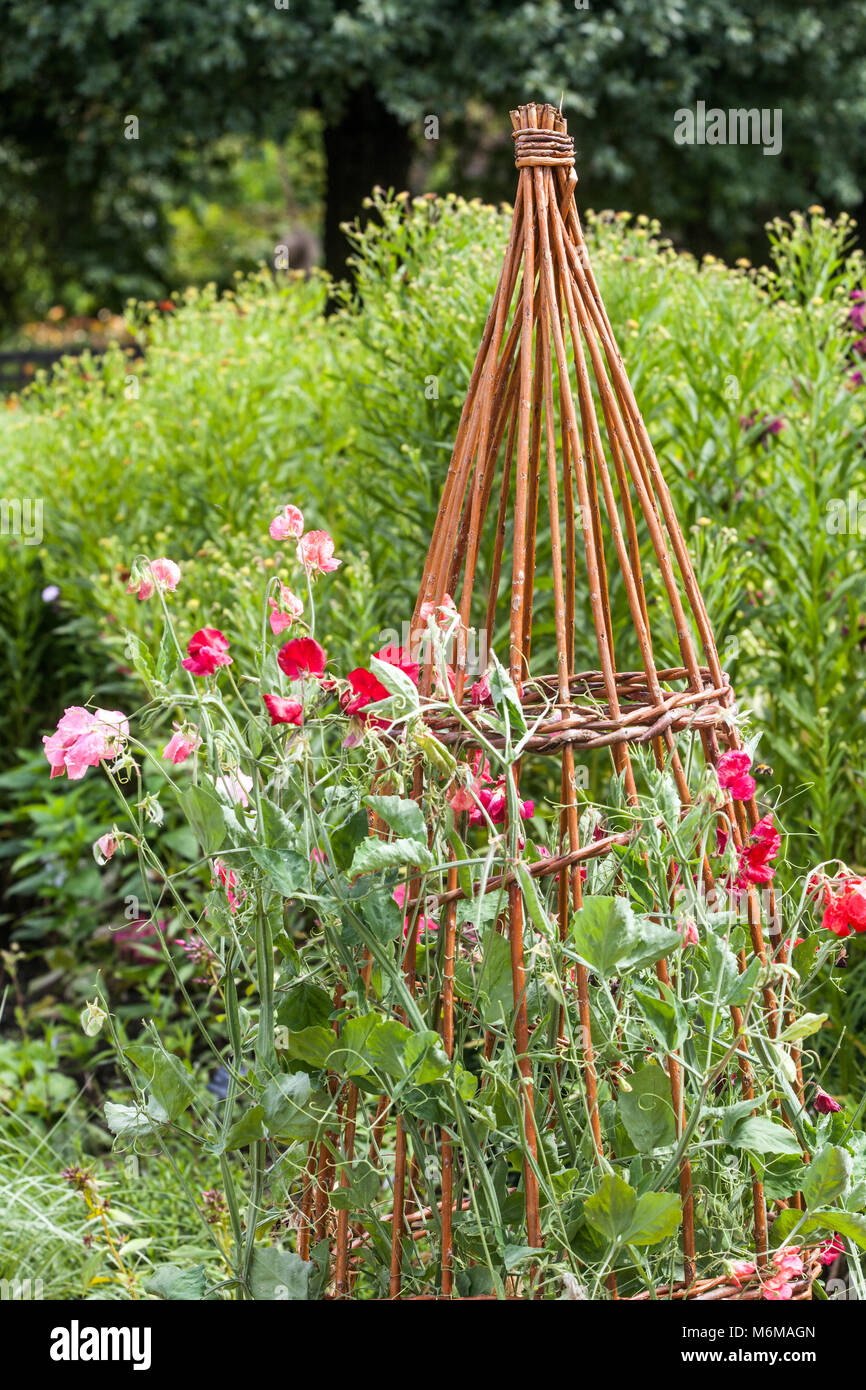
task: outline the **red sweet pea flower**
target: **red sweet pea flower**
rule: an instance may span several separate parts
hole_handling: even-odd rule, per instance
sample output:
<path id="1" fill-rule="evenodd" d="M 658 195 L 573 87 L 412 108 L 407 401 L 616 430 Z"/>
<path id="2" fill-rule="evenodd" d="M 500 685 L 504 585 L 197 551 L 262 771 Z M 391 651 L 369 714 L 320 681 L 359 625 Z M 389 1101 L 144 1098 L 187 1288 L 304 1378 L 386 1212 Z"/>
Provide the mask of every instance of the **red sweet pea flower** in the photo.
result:
<path id="1" fill-rule="evenodd" d="M 307 674 L 319 679 L 324 673 L 327 658 L 323 649 L 312 637 L 290 639 L 281 649 L 278 655 L 278 665 L 289 680 L 303 679 Z"/>
<path id="2" fill-rule="evenodd" d="M 756 788 L 755 780 L 750 774 L 752 759 L 750 754 L 744 750 L 732 750 L 725 753 L 719 760 L 717 767 L 718 780 L 721 788 L 729 790 L 733 799 L 743 801 L 750 800 L 754 795 Z"/>
<path id="3" fill-rule="evenodd" d="M 771 812 L 756 824 L 748 840 L 740 852 L 736 886 L 741 887 L 771 883 L 776 869 L 768 862 L 777 855 L 781 845 L 781 838 L 774 826 Z"/>
<path id="4" fill-rule="evenodd" d="M 188 644 L 188 656 L 182 662 L 183 667 L 196 676 L 203 676 L 213 674 L 217 668 L 232 664 L 232 658 L 227 655 L 229 643 L 221 631 L 210 628 L 205 628 L 196 632 L 191 638 Z"/>
<path id="5" fill-rule="evenodd" d="M 860 933 L 866 932 L 866 879 L 850 873 L 846 868 L 835 881 L 820 875 L 813 875 L 809 884 L 810 893 L 823 899 L 824 909 L 821 926 L 841 938 L 847 937 L 853 931 Z"/>
<path id="6" fill-rule="evenodd" d="M 383 648 L 374 654 L 376 659 L 396 667 L 411 679 L 414 684 L 418 685 L 419 673 L 419 663 L 412 661 L 408 652 L 403 648 L 392 644 Z"/>
<path id="7" fill-rule="evenodd" d="M 303 721 L 303 706 L 297 701 L 285 698 L 275 694 L 263 694 L 262 698 L 270 716 L 270 722 L 272 726 L 283 724 L 301 725 Z"/>
<path id="8" fill-rule="evenodd" d="M 366 706 L 388 698 L 390 692 L 368 668 L 355 668 L 347 677 L 352 692 L 352 696 L 344 695 L 341 702 L 345 714 L 358 716 L 364 723 L 370 722 L 375 728 L 389 728 L 388 722 L 365 713 Z M 411 662 L 404 648 L 390 645 L 374 654 L 377 659 L 398 668 L 417 685 L 419 674 L 418 662 Z"/>

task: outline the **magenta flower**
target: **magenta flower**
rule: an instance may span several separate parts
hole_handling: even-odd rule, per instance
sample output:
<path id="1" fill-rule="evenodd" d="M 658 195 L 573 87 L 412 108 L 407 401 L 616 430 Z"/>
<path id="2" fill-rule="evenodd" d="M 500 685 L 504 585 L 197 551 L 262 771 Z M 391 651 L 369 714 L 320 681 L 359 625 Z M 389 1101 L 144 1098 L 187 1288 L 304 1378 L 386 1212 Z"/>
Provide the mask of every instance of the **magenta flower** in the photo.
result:
<path id="1" fill-rule="evenodd" d="M 749 771 L 752 764 L 751 754 L 744 750 L 732 750 L 723 754 L 717 765 L 717 771 L 720 788 L 729 790 L 733 799 L 743 801 L 749 800 L 755 795 L 756 783 Z"/>
<path id="2" fill-rule="evenodd" d="M 188 644 L 188 656 L 182 662 L 182 666 L 193 675 L 198 677 L 212 674 L 220 667 L 232 664 L 232 659 L 228 654 L 229 643 L 221 631 L 205 627 L 194 634 Z"/>
<path id="3" fill-rule="evenodd" d="M 842 1107 L 839 1102 L 820 1087 L 817 1087 L 813 1102 L 815 1109 L 821 1114 L 830 1114 L 840 1112 Z"/>

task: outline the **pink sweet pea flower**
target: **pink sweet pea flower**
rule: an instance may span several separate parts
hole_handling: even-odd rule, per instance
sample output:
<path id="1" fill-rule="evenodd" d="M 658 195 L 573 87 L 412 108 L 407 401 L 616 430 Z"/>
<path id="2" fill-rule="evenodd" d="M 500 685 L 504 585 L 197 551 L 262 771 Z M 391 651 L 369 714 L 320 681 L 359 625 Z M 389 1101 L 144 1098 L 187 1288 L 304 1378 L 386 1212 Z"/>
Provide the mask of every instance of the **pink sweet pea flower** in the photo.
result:
<path id="1" fill-rule="evenodd" d="M 747 842 L 740 851 L 736 884 L 740 889 L 752 885 L 759 885 L 771 882 L 776 870 L 768 861 L 777 855 L 781 845 L 781 838 L 774 826 L 771 812 L 756 823 Z"/>
<path id="2" fill-rule="evenodd" d="M 773 1262 L 776 1266 L 780 1275 L 787 1279 L 795 1279 L 803 1275 L 803 1262 L 799 1246 L 792 1246 L 776 1251 L 773 1256 Z"/>
<path id="3" fill-rule="evenodd" d="M 101 761 L 116 757 L 129 733 L 128 719 L 119 711 L 98 709 L 94 711 L 74 706 L 66 709 L 53 736 L 43 736 L 45 753 L 51 767 L 51 778 L 65 774 L 72 780 L 81 780 L 90 766 L 97 766 Z"/>
<path id="4" fill-rule="evenodd" d="M 769 1301 L 787 1301 L 792 1298 L 793 1288 L 784 1275 L 780 1274 L 765 1281 L 762 1286 L 762 1299 Z"/>
<path id="5" fill-rule="evenodd" d="M 325 531 L 317 530 L 309 532 L 300 539 L 297 548 L 297 558 L 308 572 L 329 573 L 335 571 L 343 562 L 333 556 L 335 547 L 332 537 Z"/>
<path id="6" fill-rule="evenodd" d="M 278 599 L 271 597 L 268 601 L 272 611 L 269 620 L 272 631 L 275 635 L 279 635 L 296 621 L 302 617 L 304 609 L 303 602 L 286 586 L 281 584 Z"/>
<path id="7" fill-rule="evenodd" d="M 234 773 L 227 773 L 217 777 L 214 782 L 218 790 L 228 799 L 245 808 L 249 805 L 249 795 L 253 787 L 253 779 L 239 769 Z"/>
<path id="8" fill-rule="evenodd" d="M 229 643 L 221 631 L 210 628 L 204 628 L 194 633 L 188 644 L 188 656 L 182 662 L 182 666 L 195 676 L 211 675 L 220 667 L 232 664 L 232 659 L 228 654 Z"/>
<path id="9" fill-rule="evenodd" d="M 748 801 L 755 795 L 756 783 L 749 771 L 752 764 L 751 754 L 744 750 L 731 750 L 722 755 L 717 765 L 717 771 L 720 788 L 729 790 L 733 800 Z"/>
<path id="10" fill-rule="evenodd" d="M 236 893 L 237 879 L 235 872 L 227 867 L 222 859 L 216 859 L 213 864 L 220 882 L 225 891 L 231 912 L 235 912 L 244 895 Z"/>
<path id="11" fill-rule="evenodd" d="M 422 916 L 418 916 L 417 924 L 416 940 L 420 940 L 421 932 L 438 932 L 438 925 L 433 919 Z M 406 899 L 406 889 L 404 885 L 399 885 L 393 890 L 392 897 L 400 907 L 404 906 Z M 404 918 L 403 936 L 405 940 L 408 936 L 410 925 L 410 919 L 407 914 Z"/>
<path id="12" fill-rule="evenodd" d="M 272 539 L 279 541 L 294 538 L 298 539 L 302 536 L 304 528 L 304 518 L 302 512 L 295 506 L 288 504 L 269 525 L 269 533 Z"/>
<path id="13" fill-rule="evenodd" d="M 470 690 L 470 696 L 472 705 L 478 707 L 492 704 L 492 696 L 490 687 L 489 672 L 487 672 L 471 685 Z"/>
<path id="14" fill-rule="evenodd" d="M 137 581 L 132 579 L 127 587 L 126 593 L 137 593 L 139 601 L 148 600 L 157 589 L 165 591 L 175 591 L 181 577 L 180 567 L 173 561 L 165 557 L 160 557 L 147 565 L 143 576 Z"/>
<path id="15" fill-rule="evenodd" d="M 107 833 L 97 839 L 93 846 L 93 853 L 97 864 L 103 865 L 111 859 L 119 846 L 119 841 L 112 833 Z"/>
<path id="16" fill-rule="evenodd" d="M 698 928 L 694 918 L 686 917 L 677 926 L 677 930 L 682 940 L 682 949 L 691 946 L 697 946 L 700 940 Z"/>
<path id="17" fill-rule="evenodd" d="M 747 1261 L 735 1261 L 728 1264 L 728 1270 L 731 1278 L 738 1288 L 741 1287 L 743 1281 L 753 1276 L 756 1272 L 756 1268 L 755 1264 Z"/>
<path id="18" fill-rule="evenodd" d="M 282 697 L 276 694 L 265 693 L 262 698 L 270 716 L 270 722 L 272 726 L 283 724 L 301 725 L 303 721 L 303 705 L 297 701 Z"/>
<path id="19" fill-rule="evenodd" d="M 193 733 L 185 733 L 181 728 L 176 728 L 162 753 L 162 758 L 176 764 L 184 762 L 201 744 L 201 739 Z"/>
<path id="20" fill-rule="evenodd" d="M 294 638 L 283 646 L 278 655 L 278 665 L 289 680 L 297 680 L 309 676 L 320 679 L 324 674 L 327 658 L 323 648 L 311 637 Z"/>

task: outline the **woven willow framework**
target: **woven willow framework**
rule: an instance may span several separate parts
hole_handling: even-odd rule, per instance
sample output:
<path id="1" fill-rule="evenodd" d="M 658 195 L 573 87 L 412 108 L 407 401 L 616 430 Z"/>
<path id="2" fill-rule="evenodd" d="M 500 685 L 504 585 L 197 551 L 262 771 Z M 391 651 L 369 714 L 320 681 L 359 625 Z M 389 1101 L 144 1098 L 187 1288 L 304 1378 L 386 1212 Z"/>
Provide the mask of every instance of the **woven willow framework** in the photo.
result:
<path id="1" fill-rule="evenodd" d="M 507 624 L 511 676 L 522 696 L 528 720 L 553 699 L 556 711 L 537 730 L 526 752 L 561 760 L 560 854 L 531 867 L 532 874 L 557 876 L 560 932 L 581 900 L 581 862 L 609 851 L 616 836 L 580 845 L 574 750 L 609 748 L 629 799 L 638 795 L 631 751 L 634 744 L 650 744 L 658 766 L 671 771 L 684 806 L 690 799 L 675 733 L 695 732 L 710 764 L 740 740 L 726 712 L 733 702 L 683 535 L 620 355 L 590 262 L 575 203 L 573 143 L 558 109 L 532 103 L 511 113 L 519 181 L 504 262 L 471 378 L 415 610 L 413 632 L 421 632 L 421 605 L 454 596 L 464 624 L 485 633 L 488 645 Z M 527 1138 L 535 1150 L 540 1128 L 530 1066 L 525 995 L 523 900 L 517 884 L 507 876 L 489 881 L 487 889 L 508 885 L 508 911 L 500 926 L 509 935 L 515 1009 L 514 1030 Z M 556 671 L 529 681 L 538 543 L 541 530 L 552 565 Z M 407 1139 L 398 1117 L 393 1182 L 391 1297 L 400 1297 L 404 1240 L 424 1227 L 425 1213 L 407 1209 Z M 462 895 L 454 871 L 438 900 L 445 939 L 441 1031 L 449 1054 L 454 1042 L 456 905 Z M 576 970 L 584 1084 L 596 1150 L 602 1152 L 586 969 Z M 451 1139 L 441 1134 L 441 1293 L 453 1297 L 452 1234 L 454 1179 Z M 702 1288 L 696 1280 L 692 1177 L 687 1150 L 680 1169 L 685 1284 L 667 1296 L 692 1296 Z M 632 630 L 628 645 L 639 654 L 640 670 L 617 669 L 610 595 L 613 574 L 621 576 Z M 337 1297 L 351 1293 L 351 1258 L 358 1241 L 349 1210 L 336 1217 L 334 1272 Z M 317 1237 L 325 1235 L 329 1160 L 324 1146 L 310 1157 Z M 538 1188 L 531 1162 L 524 1169 L 527 1241 L 541 1245 Z M 664 615 L 665 633 L 675 632 L 681 664 L 657 666 L 651 632 Z M 754 1229 L 759 1266 L 767 1254 L 767 1217 L 761 1182 L 753 1181 Z M 728 801 L 726 809 L 740 846 L 759 817 L 756 804 Z M 358 1093 L 350 1086 L 342 1111 L 341 1157 L 352 1160 Z M 575 670 L 575 631 L 586 629 L 589 614 L 599 669 Z M 467 691 L 466 641 L 455 651 L 456 697 L 470 720 L 476 715 Z M 749 889 L 748 914 L 752 951 L 766 963 L 759 897 Z M 667 1060 L 673 1111 L 681 1125 L 681 1062 L 675 1055 Z M 455 720 L 432 720 L 441 741 L 472 747 Z M 769 1034 L 777 1035 L 782 1021 L 769 983 L 762 995 Z M 754 1095 L 745 1039 L 738 1057 L 743 1098 Z M 403 965 L 410 990 L 416 985 L 416 943 L 411 932 Z M 649 602 L 640 545 L 648 539 L 655 599 Z M 733 1296 L 718 1278 L 707 1285 L 706 1297 Z M 670 979 L 664 959 L 656 967 L 660 983 Z M 712 888 L 710 867 L 704 863 L 704 886 Z M 736 1030 L 743 1024 L 739 1009 L 731 1008 Z"/>

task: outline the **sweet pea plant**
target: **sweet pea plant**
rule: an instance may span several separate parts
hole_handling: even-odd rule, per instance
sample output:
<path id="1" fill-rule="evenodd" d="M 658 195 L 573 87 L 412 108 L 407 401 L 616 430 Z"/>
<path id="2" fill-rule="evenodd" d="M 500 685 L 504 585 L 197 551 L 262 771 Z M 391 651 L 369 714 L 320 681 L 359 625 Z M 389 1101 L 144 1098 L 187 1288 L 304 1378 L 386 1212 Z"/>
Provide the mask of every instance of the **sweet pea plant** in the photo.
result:
<path id="1" fill-rule="evenodd" d="M 613 776 L 608 806 L 584 805 L 579 840 L 599 851 L 581 868 L 583 902 L 559 930 L 558 876 L 544 874 L 544 860 L 561 850 L 558 806 L 518 797 L 513 771 L 532 735 L 518 692 L 494 656 L 472 689 L 473 721 L 455 698 L 449 657 L 461 623 L 452 601 L 424 611 L 428 682 L 418 653 L 390 644 L 348 673 L 332 670 L 316 624 L 316 586 L 340 565 L 332 538 L 288 504 L 268 527 L 272 542 L 295 546 L 295 563 L 268 581 L 250 670 L 235 667 L 231 635 L 207 626 L 183 639 L 170 614 L 181 567 L 166 557 L 134 560 L 128 589 L 156 609 L 152 648 L 130 635 L 127 653 L 150 698 L 138 713 L 68 708 L 44 746 L 53 777 L 103 769 L 123 811 L 93 845 L 97 862 L 136 854 L 148 899 L 141 916 L 172 972 L 198 1041 L 194 1070 L 171 1052 L 152 1021 L 130 1038 L 102 984 L 81 1018 L 87 1034 L 107 1028 L 131 1092 L 105 1111 L 118 1147 L 159 1155 L 173 1168 L 216 1251 L 214 1266 L 164 1265 L 150 1285 L 162 1297 L 317 1298 L 335 1293 L 330 1253 L 337 1224 L 350 1221 L 344 1293 L 363 1299 L 387 1294 L 391 1247 L 392 1171 L 398 1119 L 411 1149 L 401 1273 L 405 1292 L 435 1293 L 441 1270 L 441 1136 L 450 1139 L 454 1177 L 453 1257 L 457 1293 L 555 1297 L 651 1296 L 682 1274 L 680 1162 L 689 1153 L 699 1273 L 757 1286 L 765 1299 L 788 1299 L 814 1246 L 827 1264 L 846 1254 L 851 1282 L 863 1294 L 858 1250 L 866 1244 L 866 1143 L 853 1115 L 820 1088 L 807 1041 L 824 1020 L 807 1009 L 845 932 L 866 930 L 866 888 L 840 864 L 820 866 L 806 881 L 779 888 L 781 837 L 769 809 L 739 852 L 724 808 L 754 795 L 753 741 L 709 770 L 681 739 L 694 804 L 684 813 L 671 778 L 638 754 L 646 794 L 634 805 Z M 530 1144 L 515 1055 L 511 958 L 502 918 L 510 883 L 524 899 L 527 1019 L 537 1134 Z M 167 872 L 150 843 L 172 799 L 193 828 L 202 857 L 182 872 Z M 193 1192 L 173 1161 L 180 1144 L 219 1164 L 223 1191 Z M 453 1036 L 443 1045 L 444 912 L 456 912 Z M 763 893 L 771 922 L 767 961 L 747 954 L 746 893 Z M 539 1181 L 543 1249 L 526 1246 L 525 1165 Z M 771 1233 L 766 1258 L 753 1245 L 754 1179 L 762 1181 Z M 589 970 L 590 1038 L 581 1027 L 575 969 Z M 466 727 L 468 752 L 436 735 L 443 714 Z M 597 1080 L 597 1114 L 588 1104 L 583 1056 L 591 1041 Z M 672 1107 L 668 1057 L 678 1054 L 683 1079 L 679 1114 Z M 750 1069 L 754 1095 L 742 1094 L 743 1060 Z M 667 957 L 670 982 L 660 983 L 653 966 Z M 771 988 L 777 1003 L 775 1025 L 763 1006 Z M 351 1152 L 342 1121 L 355 1116 Z M 709 862 L 719 889 L 703 888 Z"/>

